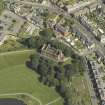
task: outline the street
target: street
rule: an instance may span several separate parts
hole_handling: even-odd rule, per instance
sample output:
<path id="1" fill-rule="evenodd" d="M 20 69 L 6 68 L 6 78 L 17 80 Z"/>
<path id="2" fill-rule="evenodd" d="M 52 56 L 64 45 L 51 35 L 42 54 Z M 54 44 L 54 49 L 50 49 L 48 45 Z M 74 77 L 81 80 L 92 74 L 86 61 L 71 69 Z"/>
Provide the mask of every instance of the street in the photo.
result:
<path id="1" fill-rule="evenodd" d="M 30 5 L 40 7 L 38 8 L 48 9 L 52 12 L 54 12 L 60 15 L 62 15 L 66 18 L 69 19 L 73 19 L 74 23 L 75 21 L 75 26 L 82 32 L 85 37 L 91 41 L 96 44 L 96 49 L 100 50 L 103 54 L 104 56 L 105 52 L 105 49 L 103 45 L 95 39 L 95 38 L 92 33 L 86 30 L 86 28 L 83 28 L 85 27 L 81 24 L 80 23 L 76 18 L 71 18 L 71 15 L 65 11 L 56 6 L 51 6 L 51 7 L 43 5 L 36 3 L 26 2 L 18 0 L 19 1 L 15 1 L 21 3 L 21 4 L 25 3 L 23 4 L 29 4 Z M 95 93 L 94 88 L 93 88 L 91 80 L 89 76 L 89 71 L 87 66 L 87 62 L 85 61 L 83 62 L 85 66 L 85 71 L 86 69 L 85 73 L 84 73 L 86 78 L 89 90 L 89 91 L 91 98 L 92 105 L 98 105 L 97 99 Z M 73 10 L 77 9 L 75 10 L 80 9 L 76 7 L 76 8 L 72 8 L 71 11 L 71 13 L 74 12 Z"/>

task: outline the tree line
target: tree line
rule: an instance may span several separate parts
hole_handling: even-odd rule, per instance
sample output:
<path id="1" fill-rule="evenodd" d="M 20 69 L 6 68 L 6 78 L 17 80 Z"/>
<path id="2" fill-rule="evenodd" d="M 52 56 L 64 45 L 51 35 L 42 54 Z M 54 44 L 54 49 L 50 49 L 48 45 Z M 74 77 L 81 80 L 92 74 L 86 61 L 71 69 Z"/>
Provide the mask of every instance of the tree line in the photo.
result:
<path id="1" fill-rule="evenodd" d="M 44 37 L 38 36 L 35 37 L 25 38 L 19 40 L 20 42 L 29 48 L 35 48 L 38 52 L 40 50 L 44 43 L 45 44 L 49 44 L 56 49 L 62 50 L 62 51 L 66 57 L 70 57 L 71 56 L 73 58 L 78 58 L 79 56 L 75 54 L 73 50 L 69 47 L 55 39 L 56 40 L 50 40 Z"/>
<path id="2" fill-rule="evenodd" d="M 71 96 L 70 92 L 71 94 L 69 87 L 68 89 L 67 84 L 71 81 L 71 77 L 76 74 L 79 73 L 83 73 L 80 63 L 76 60 L 72 60 L 71 63 L 64 64 L 62 63 L 56 63 L 53 61 L 49 59 L 45 58 L 41 56 L 37 53 L 36 53 L 30 56 L 30 64 L 32 69 L 39 74 L 40 78 L 39 76 L 39 81 L 46 85 L 50 87 L 55 87 L 56 91 L 64 98 L 65 105 L 72 105 L 71 102 Z M 79 67 L 80 65 L 80 69 Z"/>

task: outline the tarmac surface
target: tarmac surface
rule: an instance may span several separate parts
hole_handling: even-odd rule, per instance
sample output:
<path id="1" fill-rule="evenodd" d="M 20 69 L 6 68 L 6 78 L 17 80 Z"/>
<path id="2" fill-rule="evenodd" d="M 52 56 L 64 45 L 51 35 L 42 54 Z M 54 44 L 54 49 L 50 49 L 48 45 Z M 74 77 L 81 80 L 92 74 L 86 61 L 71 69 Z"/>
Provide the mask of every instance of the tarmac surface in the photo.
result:
<path id="1" fill-rule="evenodd" d="M 7 98 L 9 99 L 0 99 L 0 105 L 26 105 L 23 101 L 15 99 L 11 99 Z"/>

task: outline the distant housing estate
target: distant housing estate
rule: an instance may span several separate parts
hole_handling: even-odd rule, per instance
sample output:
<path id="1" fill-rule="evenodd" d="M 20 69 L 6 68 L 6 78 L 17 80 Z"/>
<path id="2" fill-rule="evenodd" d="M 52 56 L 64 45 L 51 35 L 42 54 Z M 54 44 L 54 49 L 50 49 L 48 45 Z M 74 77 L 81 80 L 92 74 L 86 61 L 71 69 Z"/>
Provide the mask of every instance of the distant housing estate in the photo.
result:
<path id="1" fill-rule="evenodd" d="M 73 28 L 73 32 L 75 33 L 76 37 L 78 37 L 81 41 L 87 48 L 92 50 L 93 48 L 94 50 L 95 44 L 90 37 L 87 36 L 87 32 L 86 34 L 85 31 L 81 29 L 81 28 L 76 25 L 74 25 Z"/>
<path id="2" fill-rule="evenodd" d="M 105 44 L 105 34 L 103 30 L 104 29 L 102 29 L 99 27 L 95 28 L 97 27 L 94 27 L 93 23 L 85 16 L 79 16 L 79 20 L 82 25 L 96 37 L 101 43 Z"/>

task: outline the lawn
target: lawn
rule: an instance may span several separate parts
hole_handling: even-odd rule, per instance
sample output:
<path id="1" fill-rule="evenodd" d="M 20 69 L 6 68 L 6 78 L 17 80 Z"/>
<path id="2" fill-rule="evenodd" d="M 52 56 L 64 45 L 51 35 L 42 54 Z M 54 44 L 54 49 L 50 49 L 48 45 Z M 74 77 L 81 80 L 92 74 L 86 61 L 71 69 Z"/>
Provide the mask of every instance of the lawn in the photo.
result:
<path id="1" fill-rule="evenodd" d="M 70 93 L 70 99 L 71 105 L 92 105 L 91 102 L 91 98 L 88 87 L 86 78 L 85 78 L 84 74 L 82 74 L 79 72 L 76 73 L 71 75 L 71 77 L 69 83 L 66 81 L 64 82 L 68 85 L 66 86 L 70 89 L 69 93 L 70 91 L 69 95 Z M 63 64 L 63 65 L 68 64 L 72 64 L 76 67 L 75 68 L 81 69 L 83 68 L 79 68 L 78 65 L 75 64 L 71 62 L 72 60 L 73 59 L 69 60 L 64 63 Z M 80 65 L 81 67 L 81 64 Z"/>
<path id="2" fill-rule="evenodd" d="M 73 104 L 74 105 L 91 105 L 91 101 L 90 94 L 89 93 L 87 84 L 84 76 L 80 75 L 74 75 L 72 78 L 70 84 L 69 82 L 69 87 L 71 91 L 71 95 L 72 93 L 71 97 L 71 101 Z"/>
<path id="3" fill-rule="evenodd" d="M 5 68 L 11 67 L 16 65 L 17 66 L 18 65 L 25 64 L 25 63 L 29 57 L 31 53 L 35 52 L 33 51 L 25 51 L 23 52 L 10 53 L 6 53 L 6 55 L 4 52 L 3 56 L 1 53 L 0 58 L 0 70 L 4 69 Z"/>
<path id="4" fill-rule="evenodd" d="M 4 42 L 0 47 L 0 53 L 3 52 L 14 51 L 22 49 L 26 49 L 25 45 L 24 47 L 23 45 L 24 44 L 22 44 L 12 37 L 8 36 L 10 37 L 6 40 Z"/>
<path id="5" fill-rule="evenodd" d="M 10 53 L 8 54 L 0 55 L 0 94 L 9 93 L 28 93 L 37 98 L 41 101 L 43 105 L 48 103 L 54 100 L 55 100 L 60 97 L 55 91 L 53 88 L 49 87 L 46 86 L 39 82 L 38 77 L 38 75 L 33 71 L 26 66 L 25 62 L 27 61 L 30 54 L 34 52 L 33 51 L 30 51 L 26 52 Z M 62 101 L 58 101 L 57 104 L 55 103 L 52 105 L 56 104 L 54 105 L 62 105 L 63 101 L 61 100 Z"/>

